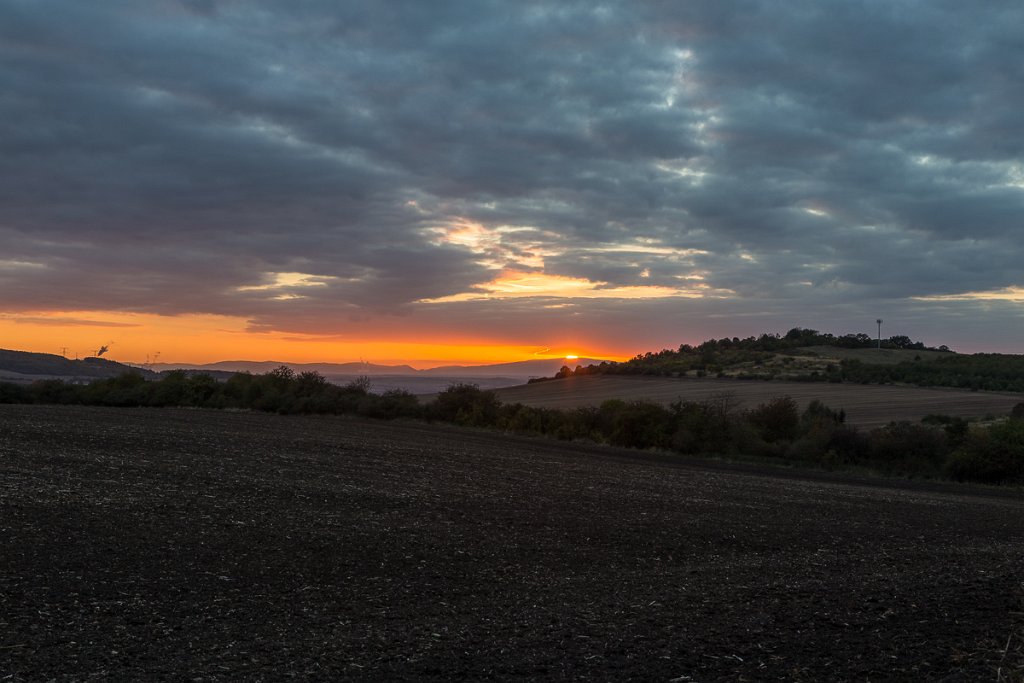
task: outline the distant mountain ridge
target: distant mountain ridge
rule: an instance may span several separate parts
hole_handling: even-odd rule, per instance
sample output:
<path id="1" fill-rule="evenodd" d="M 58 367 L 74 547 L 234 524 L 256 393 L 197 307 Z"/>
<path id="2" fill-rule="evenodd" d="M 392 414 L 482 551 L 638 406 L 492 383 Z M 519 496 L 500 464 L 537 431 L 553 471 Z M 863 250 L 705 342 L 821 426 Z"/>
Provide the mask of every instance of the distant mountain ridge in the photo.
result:
<path id="1" fill-rule="evenodd" d="M 315 371 L 327 377 L 352 377 L 362 375 L 374 377 L 400 376 L 417 377 L 481 378 L 525 378 L 551 376 L 567 365 L 571 367 L 597 365 L 603 362 L 597 359 L 583 358 L 575 359 L 553 358 L 474 366 L 454 365 L 418 370 L 408 365 L 384 365 L 358 362 L 342 363 L 295 363 L 280 361 L 255 361 L 233 360 L 204 364 L 170 363 L 153 363 L 144 368 L 98 357 L 90 357 L 74 360 L 53 354 L 0 349 L 0 381 L 30 381 L 38 379 L 55 378 L 82 380 L 114 377 L 128 371 L 138 372 L 150 379 L 156 379 L 168 371 L 181 369 L 191 372 L 208 372 L 222 379 L 230 373 L 245 372 L 263 374 L 284 365 L 296 372 Z"/>
<path id="2" fill-rule="evenodd" d="M 566 365 L 573 367 L 580 365 L 601 364 L 601 360 L 585 358 L 575 359 L 553 358 L 474 366 L 454 365 L 418 370 L 408 365 L 383 365 L 357 362 L 343 363 L 296 363 L 280 361 L 223 361 L 207 364 L 181 364 L 163 363 L 150 366 L 155 370 L 165 371 L 175 369 L 245 372 L 260 374 L 285 366 L 297 372 L 314 371 L 326 376 L 355 376 L 359 375 L 376 376 L 402 375 L 421 376 L 427 375 L 453 377 L 528 377 L 552 375 Z"/>
<path id="3" fill-rule="evenodd" d="M 314 371 L 324 375 L 361 375 L 417 374 L 417 370 L 407 365 L 390 366 L 356 362 L 344 363 L 297 363 L 281 361 L 262 361 L 228 360 L 208 364 L 164 363 L 151 364 L 152 368 L 159 371 L 165 371 L 178 369 L 238 372 L 249 372 L 255 374 L 263 374 L 285 365 L 296 372 Z"/>
<path id="4" fill-rule="evenodd" d="M 418 371 L 422 374 L 471 377 L 478 376 L 549 376 L 555 374 L 565 365 L 573 369 L 577 366 L 586 367 L 590 365 L 598 365 L 604 361 L 598 359 L 584 358 L 573 359 L 559 358 L 542 359 L 476 366 L 444 366 Z"/>

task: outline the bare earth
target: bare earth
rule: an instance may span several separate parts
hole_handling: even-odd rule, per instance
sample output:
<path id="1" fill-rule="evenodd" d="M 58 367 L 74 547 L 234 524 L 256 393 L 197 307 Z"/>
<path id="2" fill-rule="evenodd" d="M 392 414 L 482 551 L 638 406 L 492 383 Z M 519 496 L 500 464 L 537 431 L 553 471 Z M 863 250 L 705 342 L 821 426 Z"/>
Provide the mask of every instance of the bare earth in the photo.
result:
<path id="1" fill-rule="evenodd" d="M 69 680 L 538 680 L 770 681 L 1001 680 L 1022 668 L 1024 509 L 1022 494 L 775 471 L 425 425 L 209 411 L 0 405 L 0 681 Z"/>
<path id="2" fill-rule="evenodd" d="M 750 408 L 775 397 L 789 395 L 802 406 L 817 398 L 834 409 L 845 409 L 848 424 L 866 428 L 882 426 L 894 420 L 918 421 L 927 414 L 945 414 L 966 417 L 1002 416 L 1008 414 L 1014 405 L 1024 401 L 1024 395 L 1011 393 L 974 392 L 967 390 L 873 385 L 762 381 L 703 378 L 660 378 L 629 376 L 580 376 L 495 390 L 503 402 L 554 408 L 568 408 L 597 405 L 607 399 L 645 400 L 668 404 L 677 400 L 700 401 L 725 393 L 733 395 L 741 407 Z"/>

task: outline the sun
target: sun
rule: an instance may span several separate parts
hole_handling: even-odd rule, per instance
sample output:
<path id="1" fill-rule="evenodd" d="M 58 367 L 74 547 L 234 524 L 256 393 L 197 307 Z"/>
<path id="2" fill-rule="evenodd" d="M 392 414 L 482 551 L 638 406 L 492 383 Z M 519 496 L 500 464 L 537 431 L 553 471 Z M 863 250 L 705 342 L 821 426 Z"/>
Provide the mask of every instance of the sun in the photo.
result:
<path id="1" fill-rule="evenodd" d="M 569 354 L 565 356 L 566 361 L 567 360 L 576 360 L 580 357 L 579 356 L 574 354 Z"/>

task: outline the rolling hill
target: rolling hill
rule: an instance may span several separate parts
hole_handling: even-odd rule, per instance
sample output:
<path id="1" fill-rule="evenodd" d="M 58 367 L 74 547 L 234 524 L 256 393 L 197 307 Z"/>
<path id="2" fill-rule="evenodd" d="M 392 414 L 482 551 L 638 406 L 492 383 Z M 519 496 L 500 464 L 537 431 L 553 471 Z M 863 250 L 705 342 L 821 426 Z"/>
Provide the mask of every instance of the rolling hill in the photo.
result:
<path id="1" fill-rule="evenodd" d="M 98 357 L 90 357 L 79 360 L 68 359 L 60 355 L 0 349 L 0 381 L 28 382 L 40 379 L 52 379 L 56 378 L 75 381 L 82 381 L 116 376 L 128 371 L 139 372 L 150 378 L 157 378 L 156 374 L 145 369 L 131 366 Z"/>
<path id="2" fill-rule="evenodd" d="M 148 379 L 156 379 L 172 370 L 184 370 L 190 374 L 208 373 L 221 381 L 236 373 L 264 374 L 284 365 L 298 373 L 310 371 L 316 372 L 341 385 L 358 376 L 374 378 L 373 387 L 377 391 L 399 388 L 423 394 L 434 392 L 455 381 L 475 382 L 489 388 L 525 384 L 529 379 L 554 375 L 565 365 L 599 365 L 602 360 L 586 358 L 570 360 L 559 358 L 473 366 L 446 366 L 420 371 L 408 365 L 384 365 L 360 362 L 342 363 L 297 363 L 278 361 L 229 360 L 206 364 L 168 363 L 155 363 L 143 368 L 96 357 L 73 361 L 59 355 L 0 349 L 0 382 L 28 383 L 43 379 L 61 379 L 76 382 L 83 382 L 117 376 L 128 371 L 139 372 Z"/>
<path id="3" fill-rule="evenodd" d="M 340 363 L 298 363 L 282 361 L 263 361 L 227 360 L 208 364 L 164 363 L 153 364 L 153 368 L 162 371 L 178 369 L 232 372 L 248 372 L 254 374 L 264 374 L 284 365 L 296 372 L 313 371 L 326 376 L 337 375 L 387 375 L 414 374 L 418 371 L 407 365 L 392 366 L 358 362 Z"/>
<path id="4" fill-rule="evenodd" d="M 153 364 L 155 370 L 185 369 L 194 370 L 214 370 L 263 374 L 284 365 L 297 372 L 314 371 L 328 377 L 342 376 L 347 377 L 362 375 L 372 376 L 408 376 L 465 378 L 505 377 L 526 379 L 553 375 L 565 365 L 579 366 L 598 365 L 605 361 L 588 358 L 569 360 L 562 358 L 553 358 L 495 364 L 467 366 L 459 365 L 445 366 L 422 370 L 418 370 L 408 365 L 383 365 L 357 362 L 343 363 L 297 363 L 281 361 L 246 361 L 242 360 L 224 361 L 208 364 Z"/>

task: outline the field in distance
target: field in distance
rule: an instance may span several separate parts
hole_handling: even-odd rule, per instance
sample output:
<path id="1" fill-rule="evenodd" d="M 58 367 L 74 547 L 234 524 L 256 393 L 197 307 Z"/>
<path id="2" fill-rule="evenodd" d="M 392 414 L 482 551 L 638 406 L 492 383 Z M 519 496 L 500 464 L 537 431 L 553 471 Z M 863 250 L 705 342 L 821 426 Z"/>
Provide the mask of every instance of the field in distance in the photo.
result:
<path id="1" fill-rule="evenodd" d="M 816 357 L 827 361 L 858 360 L 864 363 L 886 365 L 895 365 L 899 363 L 920 360 L 929 361 L 956 355 L 950 352 L 927 350 L 860 348 L 845 348 L 833 346 L 818 345 L 798 348 L 793 350 L 791 354 L 794 358 L 807 357 Z"/>
<path id="2" fill-rule="evenodd" d="M 732 395 L 740 408 L 752 408 L 775 397 L 790 395 L 802 408 L 816 398 L 835 410 L 845 409 L 847 424 L 865 428 L 875 428 L 896 420 L 918 421 L 927 414 L 944 414 L 970 418 L 1007 415 L 1016 403 L 1024 402 L 1024 395 L 1012 393 L 978 392 L 957 389 L 898 386 L 771 381 L 767 382 L 709 378 L 672 378 L 611 375 L 579 376 L 495 390 L 502 402 L 561 409 L 600 405 L 605 400 L 613 399 L 650 401 L 666 405 L 675 401 L 700 401 L 726 394 Z"/>

